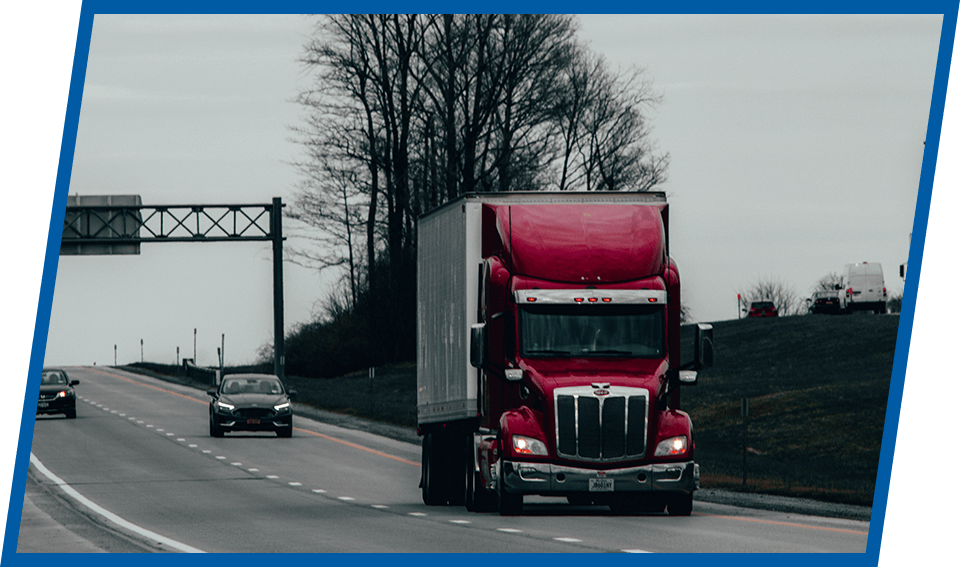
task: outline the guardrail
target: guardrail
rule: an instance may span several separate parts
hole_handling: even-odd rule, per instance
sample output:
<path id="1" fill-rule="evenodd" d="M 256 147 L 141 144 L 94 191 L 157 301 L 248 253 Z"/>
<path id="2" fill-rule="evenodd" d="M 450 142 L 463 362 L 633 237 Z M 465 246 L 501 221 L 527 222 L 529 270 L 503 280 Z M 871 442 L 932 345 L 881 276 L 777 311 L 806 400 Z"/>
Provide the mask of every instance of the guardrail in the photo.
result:
<path id="1" fill-rule="evenodd" d="M 195 365 L 192 359 L 187 358 L 182 361 L 183 374 L 194 382 L 203 383 L 213 387 L 219 385 L 220 371 L 217 369 L 212 369 Z"/>

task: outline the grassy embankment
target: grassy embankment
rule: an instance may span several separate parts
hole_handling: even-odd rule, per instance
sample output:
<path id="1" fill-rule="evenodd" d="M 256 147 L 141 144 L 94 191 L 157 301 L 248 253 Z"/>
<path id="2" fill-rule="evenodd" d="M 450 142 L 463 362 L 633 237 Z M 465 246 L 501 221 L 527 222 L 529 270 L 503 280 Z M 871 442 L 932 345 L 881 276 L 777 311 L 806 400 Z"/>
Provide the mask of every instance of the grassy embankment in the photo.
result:
<path id="1" fill-rule="evenodd" d="M 702 486 L 793 496 L 860 505 L 872 505 L 899 317 L 864 315 L 838 317 L 825 315 L 715 322 L 715 365 L 701 374 L 699 385 L 683 390 L 683 408 L 690 413 L 695 425 L 696 457 L 702 468 Z M 320 408 L 410 427 L 416 426 L 416 384 L 414 363 L 378 368 L 372 381 L 366 371 L 331 379 L 288 377 L 289 385 L 300 393 L 299 401 Z M 747 485 L 743 486 L 743 423 L 740 409 L 742 396 L 750 399 L 747 439 Z M 687 358 L 692 340 L 692 328 L 684 328 L 682 343 Z M 156 372 L 170 371 L 171 366 L 143 365 Z M 273 371 L 268 368 L 247 367 L 227 371 Z"/>

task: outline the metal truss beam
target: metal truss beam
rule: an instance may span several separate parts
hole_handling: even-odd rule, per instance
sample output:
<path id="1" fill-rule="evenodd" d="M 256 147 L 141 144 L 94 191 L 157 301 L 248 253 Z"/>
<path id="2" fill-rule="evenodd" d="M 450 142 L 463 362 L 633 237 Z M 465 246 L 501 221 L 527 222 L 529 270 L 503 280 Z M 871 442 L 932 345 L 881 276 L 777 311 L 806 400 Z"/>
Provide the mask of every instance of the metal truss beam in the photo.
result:
<path id="1" fill-rule="evenodd" d="M 94 202 L 128 201 L 136 205 L 99 204 L 78 206 L 79 198 L 71 197 L 65 210 L 60 255 L 111 254 L 138 254 L 140 243 L 157 242 L 219 242 L 272 241 L 273 259 L 274 326 L 274 373 L 285 381 L 282 256 L 282 203 L 280 198 L 275 198 L 268 204 L 175 205 L 147 206 L 139 204 L 139 197 L 131 199 L 104 197 L 93 197 Z"/>
<path id="2" fill-rule="evenodd" d="M 154 241 L 181 242 L 215 242 L 244 240 L 273 241 L 275 229 L 272 225 L 272 212 L 275 205 L 271 203 L 246 205 L 188 205 L 132 206 L 103 205 L 99 206 L 67 206 L 63 229 L 63 244 L 105 243 L 130 244 Z"/>

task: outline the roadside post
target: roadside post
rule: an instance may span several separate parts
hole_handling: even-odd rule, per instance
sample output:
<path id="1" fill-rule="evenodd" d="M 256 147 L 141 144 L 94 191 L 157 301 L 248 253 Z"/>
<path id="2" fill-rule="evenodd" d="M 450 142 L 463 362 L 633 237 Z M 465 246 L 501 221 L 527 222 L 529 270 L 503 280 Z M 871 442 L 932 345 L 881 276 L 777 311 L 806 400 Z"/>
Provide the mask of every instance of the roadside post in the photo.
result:
<path id="1" fill-rule="evenodd" d="M 741 402 L 742 430 L 742 485 L 745 487 L 747 483 L 747 444 L 748 428 L 749 406 L 749 399 L 746 397 L 742 397 Z"/>

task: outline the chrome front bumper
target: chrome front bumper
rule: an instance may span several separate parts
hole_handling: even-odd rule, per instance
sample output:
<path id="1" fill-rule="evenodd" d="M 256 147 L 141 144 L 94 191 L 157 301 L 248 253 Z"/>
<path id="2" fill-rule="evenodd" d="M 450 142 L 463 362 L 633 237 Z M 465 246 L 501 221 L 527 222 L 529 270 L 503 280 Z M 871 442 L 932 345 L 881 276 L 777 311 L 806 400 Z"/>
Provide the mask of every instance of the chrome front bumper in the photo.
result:
<path id="1" fill-rule="evenodd" d="M 690 493 L 700 488 L 700 466 L 693 461 L 676 463 L 656 464 L 620 469 L 597 470 L 555 465 L 547 463 L 535 463 L 502 461 L 499 472 L 503 477 L 506 490 L 511 493 L 554 495 L 565 495 L 575 493 L 589 493 L 601 495 L 605 492 L 590 492 L 591 479 L 613 479 L 613 493 L 664 491 Z"/>

